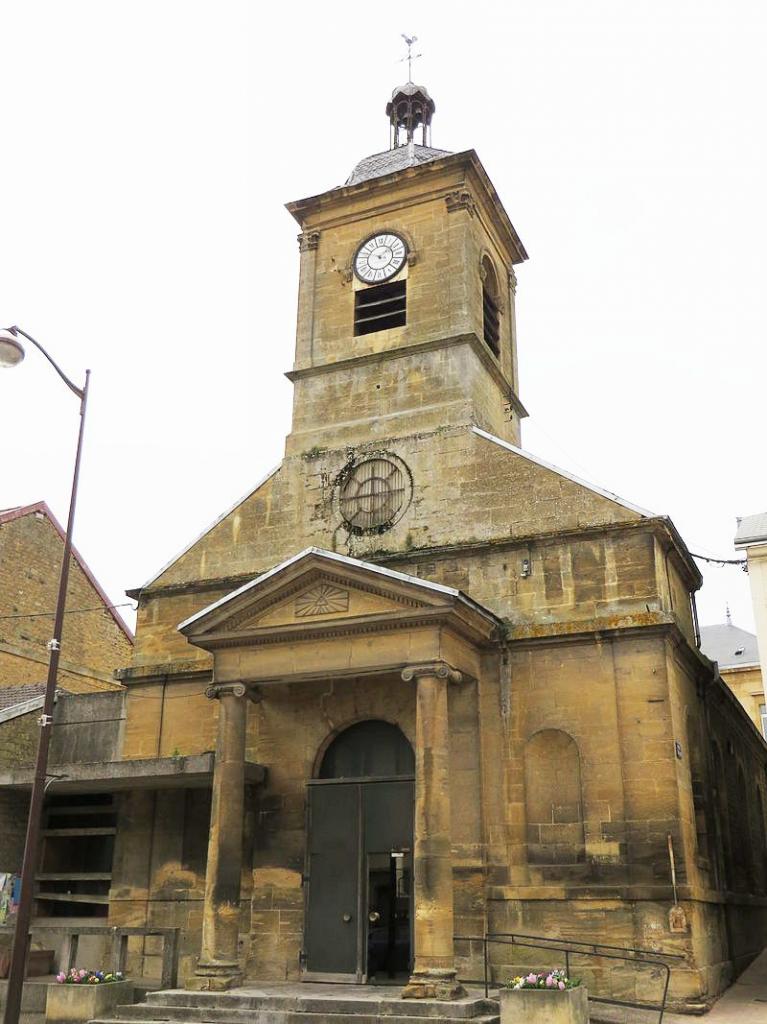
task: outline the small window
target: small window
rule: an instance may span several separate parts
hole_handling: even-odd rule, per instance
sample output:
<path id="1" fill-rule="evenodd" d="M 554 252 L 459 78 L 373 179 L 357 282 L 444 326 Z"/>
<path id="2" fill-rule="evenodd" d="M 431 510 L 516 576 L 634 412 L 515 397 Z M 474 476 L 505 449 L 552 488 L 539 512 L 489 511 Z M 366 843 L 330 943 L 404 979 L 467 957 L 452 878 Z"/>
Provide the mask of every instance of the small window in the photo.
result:
<path id="1" fill-rule="evenodd" d="M 483 333 L 484 341 L 497 357 L 500 353 L 500 319 L 497 278 L 491 262 L 486 255 L 482 261 L 482 288 L 483 310 Z"/>
<path id="2" fill-rule="evenodd" d="M 759 704 L 759 711 L 761 723 L 761 727 L 764 738 L 767 739 L 767 704 Z"/>
<path id="3" fill-rule="evenodd" d="M 355 295 L 354 335 L 358 336 L 406 325 L 406 279 L 358 290 Z"/>

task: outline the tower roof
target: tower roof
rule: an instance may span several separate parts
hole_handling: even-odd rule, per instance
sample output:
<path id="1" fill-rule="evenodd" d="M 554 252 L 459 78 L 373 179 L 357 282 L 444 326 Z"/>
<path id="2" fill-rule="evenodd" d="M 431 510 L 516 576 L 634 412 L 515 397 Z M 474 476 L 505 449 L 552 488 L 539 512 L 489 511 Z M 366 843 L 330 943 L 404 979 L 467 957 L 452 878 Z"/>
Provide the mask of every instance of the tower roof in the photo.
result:
<path id="1" fill-rule="evenodd" d="M 438 149 L 413 143 L 371 155 L 358 162 L 345 184 L 351 185 L 399 171 L 408 167 L 415 166 L 438 159 L 442 157 L 452 155 L 450 151 Z"/>

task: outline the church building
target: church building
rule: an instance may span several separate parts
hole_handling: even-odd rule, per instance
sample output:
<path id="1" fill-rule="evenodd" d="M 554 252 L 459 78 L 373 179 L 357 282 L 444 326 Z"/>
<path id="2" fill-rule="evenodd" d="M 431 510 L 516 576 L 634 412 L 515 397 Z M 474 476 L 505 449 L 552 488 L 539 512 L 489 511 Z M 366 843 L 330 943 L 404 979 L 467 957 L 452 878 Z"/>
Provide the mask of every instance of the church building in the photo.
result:
<path id="1" fill-rule="evenodd" d="M 140 607 L 132 664 L 117 673 L 127 692 L 118 760 L 145 766 L 116 796 L 117 825 L 107 911 L 110 925 L 180 927 L 180 985 L 222 991 L 248 979 L 397 983 L 405 997 L 455 998 L 466 978 L 478 978 L 485 933 L 526 932 L 676 953 L 671 992 L 677 1006 L 706 1004 L 761 950 L 767 930 L 766 743 L 700 650 L 694 598 L 702 578 L 674 523 L 524 451 L 515 318 L 517 271 L 528 255 L 477 153 L 433 149 L 430 134 L 435 105 L 427 90 L 408 81 L 387 103 L 392 148 L 359 162 L 343 186 L 287 204 L 299 227 L 300 268 L 292 425 L 281 464 L 134 595 Z M 491 945 L 492 977 L 508 977 L 508 952 Z M 148 940 L 138 953 L 149 975 L 156 950 Z"/>

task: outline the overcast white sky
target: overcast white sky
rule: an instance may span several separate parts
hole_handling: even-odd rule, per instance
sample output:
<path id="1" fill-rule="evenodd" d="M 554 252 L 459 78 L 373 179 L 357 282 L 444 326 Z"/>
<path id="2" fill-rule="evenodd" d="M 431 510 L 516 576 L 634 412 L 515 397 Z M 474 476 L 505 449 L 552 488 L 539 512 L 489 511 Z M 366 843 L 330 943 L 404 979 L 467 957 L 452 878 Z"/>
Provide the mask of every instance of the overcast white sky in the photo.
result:
<path id="1" fill-rule="evenodd" d="M 767 509 L 764 472 L 765 306 L 767 211 L 765 119 L 767 6 L 759 0 L 510 0 L 503 2 L 381 4 L 163 0 L 0 0 L 3 159 L 0 168 L 0 324 L 17 323 L 44 343 L 74 377 L 94 371 L 75 541 L 112 598 L 145 581 L 279 460 L 290 421 L 291 386 L 281 375 L 292 363 L 298 262 L 295 225 L 282 203 L 340 184 L 360 158 L 389 145 L 384 107 L 391 88 L 406 77 L 399 32 L 416 32 L 423 55 L 414 72 L 436 98 L 433 145 L 452 150 L 476 147 L 531 257 L 517 274 L 522 398 L 530 412 L 522 438 L 531 451 L 674 520 L 693 551 L 731 557 L 736 517 Z M 44 498 L 64 519 L 76 430 L 76 401 L 33 352 L 20 369 L 0 375 L 1 508 Z M 702 623 L 722 621 L 727 599 L 737 623 L 753 629 L 747 578 L 737 567 L 708 567 L 699 604 Z"/>

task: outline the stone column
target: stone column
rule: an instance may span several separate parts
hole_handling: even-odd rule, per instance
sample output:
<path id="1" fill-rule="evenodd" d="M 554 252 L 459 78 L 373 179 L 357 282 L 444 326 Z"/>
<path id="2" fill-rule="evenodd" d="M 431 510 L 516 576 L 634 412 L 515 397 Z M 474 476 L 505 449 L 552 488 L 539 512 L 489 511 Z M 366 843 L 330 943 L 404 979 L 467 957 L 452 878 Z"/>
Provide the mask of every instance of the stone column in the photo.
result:
<path id="1" fill-rule="evenodd" d="M 242 982 L 238 953 L 244 810 L 244 770 L 248 690 L 242 683 L 210 686 L 206 692 L 208 697 L 220 701 L 212 792 L 212 801 L 204 902 L 201 953 L 195 974 L 187 983 L 188 988 L 198 990 L 223 991 Z"/>
<path id="2" fill-rule="evenodd" d="M 402 993 L 403 998 L 457 999 L 465 992 L 456 980 L 454 948 L 453 878 L 451 848 L 451 823 L 449 777 L 449 734 L 447 689 L 450 682 L 461 682 L 461 674 L 443 662 L 408 667 L 401 674 L 405 682 L 416 679 L 416 781 L 414 841 L 414 920 L 415 956 L 413 973 Z"/>

